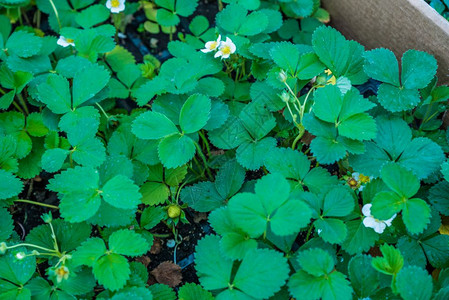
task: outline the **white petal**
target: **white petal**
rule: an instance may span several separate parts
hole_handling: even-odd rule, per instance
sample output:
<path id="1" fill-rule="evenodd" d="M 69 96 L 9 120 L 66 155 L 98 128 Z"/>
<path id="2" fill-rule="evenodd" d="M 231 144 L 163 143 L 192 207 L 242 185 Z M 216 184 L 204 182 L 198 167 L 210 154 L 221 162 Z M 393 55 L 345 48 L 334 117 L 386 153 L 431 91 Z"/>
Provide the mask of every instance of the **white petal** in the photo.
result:
<path id="1" fill-rule="evenodd" d="M 365 227 L 373 228 L 375 227 L 377 222 L 376 221 L 374 218 L 369 216 L 370 217 L 366 217 L 363 219 L 363 223 Z"/>
<path id="2" fill-rule="evenodd" d="M 231 41 L 230 46 L 229 44 L 231 51 L 231 53 L 235 53 L 236 49 L 236 48 L 235 44 Z"/>
<path id="3" fill-rule="evenodd" d="M 216 41 L 218 45 L 221 43 L 221 36 L 220 33 Z"/>
<path id="4" fill-rule="evenodd" d="M 374 227 L 375 232 L 376 232 L 380 234 L 382 234 L 386 227 L 386 225 L 382 222 L 376 222 L 376 225 Z"/>
<path id="5" fill-rule="evenodd" d="M 215 53 L 214 57 L 216 58 L 221 56 L 224 54 L 220 51 L 219 51 Z"/>
<path id="6" fill-rule="evenodd" d="M 207 49 L 201 49 L 200 51 L 204 53 L 208 53 L 213 51 L 212 50 L 205 48 Z"/>
<path id="7" fill-rule="evenodd" d="M 121 2 L 123 3 L 120 3 L 119 8 L 118 6 L 119 11 L 124 11 L 125 9 L 125 1 Z"/>
<path id="8" fill-rule="evenodd" d="M 109 9 L 113 8 L 112 7 L 111 2 L 111 0 L 108 0 L 106 3 L 106 7 Z"/>
<path id="9" fill-rule="evenodd" d="M 220 59 L 225 59 L 229 58 L 230 54 L 226 54 L 221 56 L 223 57 Z"/>
<path id="10" fill-rule="evenodd" d="M 226 37 L 226 39 L 225 43 L 227 44 L 231 44 L 232 42 L 232 40 L 228 37 Z"/>
<path id="11" fill-rule="evenodd" d="M 395 213 L 390 219 L 384 221 L 384 222 L 388 227 L 391 226 L 393 220 L 395 219 L 396 215 Z"/>
<path id="12" fill-rule="evenodd" d="M 363 215 L 367 217 L 371 216 L 371 212 L 370 210 L 372 206 L 372 204 L 371 203 L 367 203 L 369 204 L 365 204 L 362 208 L 362 211 Z"/>
<path id="13" fill-rule="evenodd" d="M 352 173 L 351 177 L 357 181 L 359 181 L 360 175 L 361 174 L 357 172 L 353 172 L 355 173 Z"/>
<path id="14" fill-rule="evenodd" d="M 361 193 L 365 187 L 366 186 L 361 185 L 358 189 Z"/>
<path id="15" fill-rule="evenodd" d="M 57 42 L 57 44 L 63 47 L 66 47 L 70 45 L 70 43 L 68 43 L 65 37 L 61 36 L 60 37 Z"/>

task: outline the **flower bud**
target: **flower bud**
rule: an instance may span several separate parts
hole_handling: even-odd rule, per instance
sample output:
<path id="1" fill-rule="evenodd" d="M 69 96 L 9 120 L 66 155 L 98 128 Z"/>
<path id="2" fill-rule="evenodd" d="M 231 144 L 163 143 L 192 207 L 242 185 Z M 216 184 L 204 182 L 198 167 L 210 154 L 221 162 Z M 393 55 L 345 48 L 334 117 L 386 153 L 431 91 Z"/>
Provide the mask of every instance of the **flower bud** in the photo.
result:
<path id="1" fill-rule="evenodd" d="M 279 96 L 284 103 L 288 103 L 290 100 L 290 95 L 286 92 L 285 91 L 280 95 Z"/>
<path id="2" fill-rule="evenodd" d="M 3 243 L 0 243 L 0 254 L 5 254 L 8 248 L 7 247 L 6 243 L 5 242 L 1 242 Z"/>
<path id="3" fill-rule="evenodd" d="M 278 78 L 280 81 L 285 83 L 287 80 L 287 75 L 285 71 L 283 70 L 281 70 L 278 75 Z"/>
<path id="4" fill-rule="evenodd" d="M 52 216 L 51 212 L 47 213 L 46 213 L 41 216 L 42 220 L 46 223 L 47 223 L 47 224 L 52 222 Z"/>

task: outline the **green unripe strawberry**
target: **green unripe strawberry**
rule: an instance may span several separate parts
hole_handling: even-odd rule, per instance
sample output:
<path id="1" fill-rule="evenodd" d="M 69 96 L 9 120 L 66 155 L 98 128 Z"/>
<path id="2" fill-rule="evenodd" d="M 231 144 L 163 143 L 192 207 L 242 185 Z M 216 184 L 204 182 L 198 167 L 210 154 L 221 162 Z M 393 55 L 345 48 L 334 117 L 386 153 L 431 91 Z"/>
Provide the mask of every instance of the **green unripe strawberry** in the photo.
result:
<path id="1" fill-rule="evenodd" d="M 181 212 L 181 208 L 177 205 L 170 205 L 168 208 L 167 213 L 170 218 L 174 219 L 180 216 Z"/>

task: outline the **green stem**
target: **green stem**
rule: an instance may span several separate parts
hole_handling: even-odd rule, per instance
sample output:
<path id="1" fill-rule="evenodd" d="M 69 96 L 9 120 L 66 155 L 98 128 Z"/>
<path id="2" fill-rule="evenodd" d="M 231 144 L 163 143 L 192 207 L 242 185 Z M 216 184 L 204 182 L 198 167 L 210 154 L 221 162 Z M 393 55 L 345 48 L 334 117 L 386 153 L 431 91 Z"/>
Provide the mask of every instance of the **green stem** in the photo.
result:
<path id="1" fill-rule="evenodd" d="M 307 242 L 309 239 L 311 232 L 313 228 L 313 224 L 311 224 L 307 232 L 306 238 L 305 241 Z"/>
<path id="2" fill-rule="evenodd" d="M 16 101 L 14 101 L 12 102 L 16 109 L 24 115 L 25 115 L 25 113 L 22 108 L 21 108 L 19 104 L 16 103 Z"/>
<path id="3" fill-rule="evenodd" d="M 197 142 L 194 142 L 197 149 L 197 151 L 199 155 L 203 161 L 205 168 L 210 180 L 213 180 L 213 177 L 211 172 L 208 166 L 206 157 L 204 155 L 201 149 L 201 148 Z"/>
<path id="4" fill-rule="evenodd" d="M 210 147 L 208 142 L 207 139 L 202 131 L 200 131 L 198 132 L 206 147 L 207 151 L 208 157 L 210 157 Z"/>
<path id="5" fill-rule="evenodd" d="M 15 95 L 19 96 L 18 97 L 20 102 L 26 113 L 27 116 L 29 113 L 29 111 L 26 103 L 22 95 L 20 93 Z"/>
<path id="6" fill-rule="evenodd" d="M 55 13 L 55 14 L 58 24 L 60 30 L 62 28 L 58 12 L 56 7 L 53 1 L 51 0 L 49 0 L 50 3 L 53 9 L 53 10 Z"/>
<path id="7" fill-rule="evenodd" d="M 53 249 L 50 249 L 39 246 L 32 244 L 25 243 L 21 243 L 13 246 L 7 246 L 7 249 L 11 249 L 24 246 L 27 247 L 32 247 L 43 250 L 55 253 L 57 253 L 58 252 Z"/>
<path id="8" fill-rule="evenodd" d="M 223 4 L 222 0 L 218 0 L 218 7 L 219 11 L 222 11 L 223 9 Z"/>
<path id="9" fill-rule="evenodd" d="M 57 206 L 52 205 L 38 202 L 33 201 L 24 199 L 16 199 L 18 200 L 14 200 L 14 202 L 18 202 L 32 204 L 37 205 L 54 209 L 59 209 L 59 207 Z"/>
<path id="10" fill-rule="evenodd" d="M 94 103 L 96 104 L 108 120 L 110 117 L 109 115 L 108 117 L 108 115 L 103 108 L 98 102 Z"/>
<path id="11" fill-rule="evenodd" d="M 170 234 L 164 234 L 150 233 L 155 237 L 162 238 L 166 238 L 170 236 Z"/>

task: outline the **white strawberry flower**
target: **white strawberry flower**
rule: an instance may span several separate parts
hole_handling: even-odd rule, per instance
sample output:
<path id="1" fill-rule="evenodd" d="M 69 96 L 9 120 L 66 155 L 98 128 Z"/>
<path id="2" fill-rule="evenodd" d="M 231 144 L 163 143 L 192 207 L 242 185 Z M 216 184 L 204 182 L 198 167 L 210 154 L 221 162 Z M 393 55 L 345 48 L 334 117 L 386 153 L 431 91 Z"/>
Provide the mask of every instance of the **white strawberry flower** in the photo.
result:
<path id="1" fill-rule="evenodd" d="M 373 228 L 375 232 L 380 234 L 384 231 L 387 226 L 391 226 L 392 222 L 396 216 L 396 214 L 393 215 L 390 219 L 386 220 L 379 220 L 375 218 L 371 215 L 371 210 L 372 204 L 367 204 L 363 206 L 362 211 L 363 215 L 365 216 L 363 220 L 364 227 Z"/>
<path id="2" fill-rule="evenodd" d="M 216 58 L 221 56 L 221 59 L 225 59 L 230 57 L 231 54 L 235 53 L 236 49 L 236 47 L 235 45 L 229 37 L 227 37 L 225 42 L 222 41 L 217 52 L 214 56 Z"/>
<path id="3" fill-rule="evenodd" d="M 125 8 L 125 1 L 127 0 L 107 0 L 106 5 L 107 8 L 113 13 L 118 13 L 124 10 Z"/>
<path id="4" fill-rule="evenodd" d="M 57 44 L 63 47 L 66 47 L 70 45 L 71 46 L 75 46 L 74 40 L 70 38 L 67 38 L 63 36 L 60 36 L 57 42 Z"/>
<path id="5" fill-rule="evenodd" d="M 202 52 L 204 53 L 208 53 L 213 51 L 217 51 L 217 50 L 221 43 L 221 35 L 219 35 L 217 39 L 218 40 L 213 41 L 209 41 L 205 43 L 205 49 L 201 49 Z"/>

